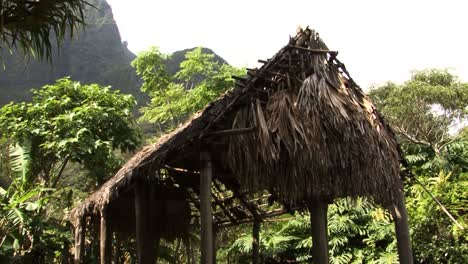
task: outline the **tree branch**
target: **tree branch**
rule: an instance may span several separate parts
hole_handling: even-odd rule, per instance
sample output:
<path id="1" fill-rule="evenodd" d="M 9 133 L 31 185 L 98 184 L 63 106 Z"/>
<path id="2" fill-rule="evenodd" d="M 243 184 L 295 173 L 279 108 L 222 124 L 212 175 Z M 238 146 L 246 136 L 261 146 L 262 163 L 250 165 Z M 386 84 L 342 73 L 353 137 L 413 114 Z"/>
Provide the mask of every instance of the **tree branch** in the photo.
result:
<path id="1" fill-rule="evenodd" d="M 54 180 L 51 186 L 53 188 L 55 188 L 57 185 L 69 160 L 69 155 L 63 162 L 61 166 L 57 175 L 56 175 Z"/>
<path id="2" fill-rule="evenodd" d="M 400 128 L 396 126 L 395 125 L 394 129 L 396 132 L 400 134 L 413 143 L 421 145 L 424 145 L 433 148 L 433 146 L 430 142 L 423 140 L 418 139 L 408 134 L 405 130 Z"/>

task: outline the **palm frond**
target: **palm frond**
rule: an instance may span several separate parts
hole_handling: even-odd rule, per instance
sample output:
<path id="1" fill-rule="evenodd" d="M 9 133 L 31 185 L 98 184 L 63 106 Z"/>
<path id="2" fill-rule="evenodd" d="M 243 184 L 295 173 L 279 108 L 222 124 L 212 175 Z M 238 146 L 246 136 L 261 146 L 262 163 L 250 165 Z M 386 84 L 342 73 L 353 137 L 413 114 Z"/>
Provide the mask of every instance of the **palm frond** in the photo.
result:
<path id="1" fill-rule="evenodd" d="M 29 180 L 31 162 L 30 149 L 26 146 L 15 145 L 10 148 L 10 163 L 12 171 L 17 175 L 20 175 L 20 181 L 14 181 L 15 183 L 21 185 L 16 187 L 21 189 L 23 185 L 27 184 Z"/>
<path id="2" fill-rule="evenodd" d="M 26 54 L 31 54 L 40 58 L 51 59 L 52 51 L 52 43 L 50 38 L 55 37 L 57 44 L 67 36 L 72 37 L 79 25 L 84 25 L 84 9 L 90 5 L 86 0 L 52 0 L 42 1 L 3 0 L 0 9 L 0 39 L 1 43 L 0 48 L 5 48 L 11 51 L 14 48 L 19 48 Z"/>

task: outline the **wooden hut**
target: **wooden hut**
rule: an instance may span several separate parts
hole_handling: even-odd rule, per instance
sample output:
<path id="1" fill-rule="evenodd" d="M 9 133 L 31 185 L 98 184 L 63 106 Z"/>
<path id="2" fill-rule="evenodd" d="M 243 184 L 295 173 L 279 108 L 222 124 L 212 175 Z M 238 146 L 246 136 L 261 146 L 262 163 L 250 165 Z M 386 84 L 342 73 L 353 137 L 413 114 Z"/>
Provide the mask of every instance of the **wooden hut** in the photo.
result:
<path id="1" fill-rule="evenodd" d="M 385 122 L 372 103 L 350 76 L 345 66 L 337 58 L 337 52 L 329 50 L 315 31 L 307 28 L 301 31 L 270 60 L 260 61 L 264 65 L 257 69 L 249 69 L 247 78 L 237 78 L 235 88 L 194 116 L 183 125 L 157 142 L 142 149 L 112 178 L 73 211 L 73 219 L 76 229 L 76 257 L 78 264 L 82 259 L 84 226 L 90 217 L 100 218 L 101 263 L 109 263 L 111 231 L 137 234 L 139 263 L 154 263 L 153 248 L 155 238 L 184 235 L 189 224 L 200 224 L 202 236 L 202 263 L 213 263 L 213 228 L 252 221 L 258 233 L 258 222 L 267 217 L 285 213 L 286 209 L 267 212 L 251 200 L 251 194 L 268 193 L 286 208 L 307 208 L 311 214 L 313 245 L 313 263 L 328 263 L 327 229 L 327 206 L 334 198 L 367 196 L 390 209 L 395 221 L 400 259 L 400 263 L 413 263 L 402 187 L 399 146 L 391 129 Z M 177 215 L 182 217 L 173 217 L 168 211 L 169 207 Z M 119 226 L 130 227 L 131 230 L 120 230 Z M 253 256 L 253 263 L 257 263 L 259 257 Z M 173 230 L 169 234 L 163 230 Z"/>

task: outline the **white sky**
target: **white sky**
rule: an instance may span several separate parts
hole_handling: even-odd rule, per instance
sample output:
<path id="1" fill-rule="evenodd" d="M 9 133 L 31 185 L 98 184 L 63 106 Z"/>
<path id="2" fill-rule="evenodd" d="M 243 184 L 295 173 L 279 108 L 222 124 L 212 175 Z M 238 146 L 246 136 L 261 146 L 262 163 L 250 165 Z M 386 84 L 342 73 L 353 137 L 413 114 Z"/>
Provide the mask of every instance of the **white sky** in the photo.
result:
<path id="1" fill-rule="evenodd" d="M 330 49 L 339 51 L 338 58 L 345 63 L 353 78 L 365 89 L 372 84 L 379 84 L 388 80 L 401 82 L 409 78 L 411 70 L 429 68 L 452 68 L 454 73 L 459 75 L 463 81 L 468 81 L 468 1 L 462 0 L 420 0 L 367 1 L 363 0 L 348 1 L 328 0 L 317 1 L 313 0 L 284 1 L 276 0 L 239 0 L 235 1 L 211 0 L 174 0 L 168 1 L 134 0 L 107 0 L 111 6 L 123 40 L 128 41 L 128 47 L 135 53 L 153 45 L 160 47 L 162 51 L 168 53 L 187 48 L 202 46 L 210 48 L 233 65 L 255 67 L 258 59 L 268 59 L 288 42 L 289 35 L 294 35 L 298 25 L 310 27 L 317 30 Z"/>

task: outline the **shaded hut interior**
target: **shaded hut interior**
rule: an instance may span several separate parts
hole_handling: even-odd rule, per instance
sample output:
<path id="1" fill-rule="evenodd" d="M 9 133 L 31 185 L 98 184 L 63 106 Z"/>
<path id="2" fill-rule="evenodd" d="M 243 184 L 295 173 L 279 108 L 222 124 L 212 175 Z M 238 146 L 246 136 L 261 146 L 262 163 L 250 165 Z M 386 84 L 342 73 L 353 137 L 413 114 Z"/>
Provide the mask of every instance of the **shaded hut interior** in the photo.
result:
<path id="1" fill-rule="evenodd" d="M 315 248 L 313 255 L 315 263 L 328 263 L 326 239 L 326 206 L 336 198 L 367 196 L 391 209 L 397 219 L 397 232 L 403 232 L 398 236 L 400 259 L 411 250 L 405 227 L 406 219 L 400 174 L 400 155 L 395 136 L 369 99 L 352 79 L 343 63 L 338 60 L 336 51 L 330 51 L 315 31 L 308 28 L 299 32 L 271 59 L 258 61 L 264 65 L 256 69 L 248 69 L 247 77 L 236 77 L 236 86 L 175 130 L 159 139 L 157 143 L 145 147 L 120 169 L 118 173 L 73 210 L 72 217 L 75 227 L 77 264 L 83 262 L 83 231 L 85 224 L 97 226 L 93 221 L 100 219 L 101 263 L 110 263 L 110 256 L 106 252 L 112 232 L 138 239 L 139 263 L 154 263 L 153 240 L 183 238 L 194 226 L 202 228 L 202 263 L 213 263 L 213 229 L 251 222 L 258 223 L 267 218 L 298 210 L 310 210 Z M 401 263 L 412 263 L 407 255 Z"/>

